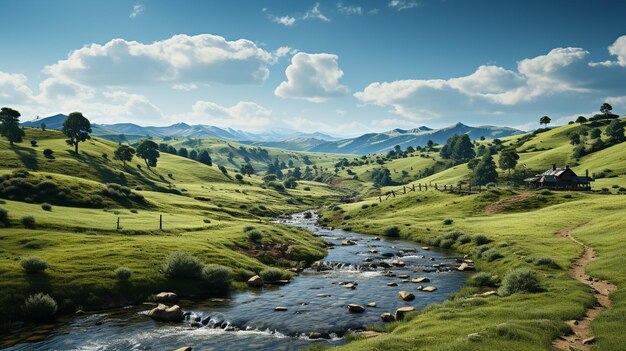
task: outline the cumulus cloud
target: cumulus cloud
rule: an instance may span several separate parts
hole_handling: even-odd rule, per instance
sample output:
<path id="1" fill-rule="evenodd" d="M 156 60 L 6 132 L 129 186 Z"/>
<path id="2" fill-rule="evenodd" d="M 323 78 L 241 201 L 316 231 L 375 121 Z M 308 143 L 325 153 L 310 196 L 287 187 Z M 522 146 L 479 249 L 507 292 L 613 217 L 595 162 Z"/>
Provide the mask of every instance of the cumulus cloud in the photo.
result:
<path id="1" fill-rule="evenodd" d="M 314 102 L 323 102 L 330 98 L 344 96 L 349 93 L 349 89 L 345 86 L 339 83 L 339 79 L 343 76 L 343 71 L 339 68 L 338 61 L 338 56 L 326 53 L 314 54 L 299 52 L 292 57 L 291 63 L 287 68 L 285 72 L 288 81 L 282 81 L 275 91 L 275 95 L 284 98 L 302 99 Z"/>
<path id="2" fill-rule="evenodd" d="M 220 36 L 208 34 L 194 35 L 176 35 L 171 38 L 147 44 L 121 39 L 114 39 L 103 45 L 92 44 L 71 52 L 67 58 L 45 68 L 45 72 L 53 76 L 69 80 L 81 84 L 97 86 L 112 86 L 203 83 L 238 84 L 257 84 L 266 80 L 269 74 L 268 65 L 275 61 L 275 57 L 251 41 L 243 39 L 229 41 Z"/>
<path id="3" fill-rule="evenodd" d="M 13 74 L 0 71 L 0 98 L 4 103 L 9 102 L 17 104 L 28 103 L 32 98 L 33 93 L 26 83 L 27 81 L 27 77 L 21 74 Z"/>
<path id="4" fill-rule="evenodd" d="M 272 123 L 270 118 L 272 111 L 253 102 L 245 101 L 241 101 L 230 107 L 223 106 L 213 102 L 199 100 L 192 107 L 191 113 L 177 117 L 190 122 L 208 125 L 213 125 L 236 128 L 242 128 L 246 130 L 261 130 L 269 127 Z"/>
<path id="5" fill-rule="evenodd" d="M 145 10 L 145 6 L 140 4 L 136 4 L 138 5 L 134 5 L 132 10 L 129 16 L 131 18 L 135 18 L 142 14 Z"/>
<path id="6" fill-rule="evenodd" d="M 291 16 L 283 16 L 279 17 L 277 16 L 273 16 L 272 19 L 275 23 L 278 23 L 287 26 L 291 26 L 295 24 L 297 19 Z"/>
<path id="7" fill-rule="evenodd" d="M 569 109 L 583 108 L 583 101 L 600 101 L 610 96 L 621 96 L 626 94 L 626 65 L 621 64 L 623 49 L 626 44 L 626 36 L 622 36 L 609 48 L 609 52 L 617 57 L 617 61 L 592 62 L 588 52 L 580 48 L 556 48 L 546 54 L 519 61 L 515 71 L 492 65 L 479 67 L 470 75 L 448 79 L 432 79 L 426 80 L 416 79 L 372 83 L 354 95 L 360 102 L 391 108 L 394 113 L 406 117 L 424 119 L 459 116 L 499 116 L 505 114 L 518 114 L 551 110 L 565 112 Z"/>
<path id="8" fill-rule="evenodd" d="M 359 15 L 363 14 L 363 8 L 359 6 L 345 5 L 341 2 L 337 4 L 337 8 L 339 12 L 349 15 Z"/>

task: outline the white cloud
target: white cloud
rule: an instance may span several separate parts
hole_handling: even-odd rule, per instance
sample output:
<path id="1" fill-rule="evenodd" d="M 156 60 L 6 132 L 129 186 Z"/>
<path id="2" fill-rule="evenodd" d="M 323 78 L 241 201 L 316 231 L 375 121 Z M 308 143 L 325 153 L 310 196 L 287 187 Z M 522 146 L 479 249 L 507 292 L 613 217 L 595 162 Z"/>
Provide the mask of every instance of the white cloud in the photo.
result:
<path id="1" fill-rule="evenodd" d="M 285 72 L 288 81 L 282 81 L 275 91 L 275 95 L 284 98 L 304 99 L 313 102 L 323 102 L 330 98 L 344 96 L 348 94 L 349 90 L 346 86 L 339 84 L 339 80 L 343 75 L 343 71 L 339 68 L 336 55 L 323 53 L 317 54 L 311 54 L 300 52 L 292 57 L 291 63 L 287 68 Z"/>
<path id="2" fill-rule="evenodd" d="M 275 57 L 270 53 L 260 48 L 251 41 L 243 39 L 229 41 L 220 36 L 208 34 L 194 35 L 176 35 L 171 38 L 147 44 L 121 39 L 114 39 L 103 45 L 92 44 L 71 52 L 67 58 L 45 68 L 45 72 L 55 77 L 66 79 L 80 84 L 98 86 L 114 86 L 203 83 L 240 84 L 257 84 L 263 82 L 269 75 L 268 65 L 275 61 Z"/>
<path id="3" fill-rule="evenodd" d="M 296 22 L 296 18 L 289 16 L 284 16 L 278 17 L 276 16 L 271 19 L 275 22 L 286 26 L 291 26 L 295 24 Z"/>
<path id="4" fill-rule="evenodd" d="M 215 125 L 225 127 L 238 128 L 242 128 L 246 130 L 262 130 L 267 128 L 272 125 L 271 115 L 272 111 L 253 102 L 245 101 L 241 101 L 231 107 L 226 107 L 213 102 L 199 100 L 193 105 L 191 113 L 184 115 L 176 116 L 181 120 L 208 125 Z"/>
<path id="5" fill-rule="evenodd" d="M 136 4 L 138 5 L 134 5 L 132 10 L 129 16 L 131 18 L 135 18 L 142 14 L 145 10 L 145 6 L 140 4 Z"/>
<path id="6" fill-rule="evenodd" d="M 33 93 L 26 83 L 27 81 L 27 77 L 21 74 L 13 74 L 0 71 L 0 100 L 4 103 L 10 102 L 16 104 L 28 103 L 32 98 Z"/>
<path id="7" fill-rule="evenodd" d="M 481 66 L 470 75 L 445 80 L 441 79 L 422 80 L 418 79 L 371 83 L 361 91 L 353 94 L 360 102 L 391 108 L 394 113 L 406 117 L 422 119 L 469 116 L 478 117 L 536 113 L 552 111 L 559 113 L 575 113 L 575 109 L 580 108 L 590 101 L 601 101 L 608 96 L 621 96 L 626 94 L 626 66 L 620 63 L 622 46 L 626 46 L 626 35 L 618 39 L 609 49 L 610 53 L 618 57 L 618 61 L 610 61 L 599 63 L 592 62 L 589 57 L 589 52 L 579 48 L 557 48 L 544 55 L 522 60 L 518 63 L 517 70 L 510 70 L 496 66 Z"/>
<path id="8" fill-rule="evenodd" d="M 364 12 L 363 11 L 362 7 L 359 6 L 345 5 L 341 2 L 337 4 L 338 11 L 340 12 L 349 15 L 360 15 Z"/>
<path id="9" fill-rule="evenodd" d="M 622 66 L 626 66 L 626 35 L 618 38 L 609 48 L 609 53 L 618 57 L 618 63 Z"/>
<path id="10" fill-rule="evenodd" d="M 420 5 L 417 1 L 409 0 L 390 0 L 388 4 L 388 7 L 395 9 L 399 11 L 410 9 L 416 7 Z"/>
<path id="11" fill-rule="evenodd" d="M 320 3 L 316 3 L 313 7 L 313 8 L 306 12 L 302 18 L 302 19 L 306 20 L 307 19 L 318 19 L 322 21 L 328 22 L 331 20 L 321 12 L 320 7 Z"/>

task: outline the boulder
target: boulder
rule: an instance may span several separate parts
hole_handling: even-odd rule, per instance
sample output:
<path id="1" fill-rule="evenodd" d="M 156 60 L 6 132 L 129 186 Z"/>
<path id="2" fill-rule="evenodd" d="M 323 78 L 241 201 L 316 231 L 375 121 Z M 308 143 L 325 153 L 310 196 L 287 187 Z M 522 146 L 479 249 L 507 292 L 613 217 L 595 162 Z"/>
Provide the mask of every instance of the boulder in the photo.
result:
<path id="1" fill-rule="evenodd" d="M 261 287 L 264 285 L 264 281 L 263 280 L 260 276 L 256 275 L 255 275 L 248 280 L 247 283 L 249 287 Z"/>
<path id="2" fill-rule="evenodd" d="M 471 265 L 465 262 L 464 262 L 456 269 L 459 271 L 471 271 L 475 270 L 474 266 Z"/>
<path id="3" fill-rule="evenodd" d="M 404 267 L 405 265 L 406 264 L 402 261 L 398 260 L 395 260 L 391 262 L 392 265 L 398 267 Z"/>
<path id="4" fill-rule="evenodd" d="M 398 276 L 400 279 L 408 279 L 409 277 L 409 275 L 403 274 L 402 274 Z"/>
<path id="5" fill-rule="evenodd" d="M 430 250 L 430 247 L 425 246 L 420 248 L 423 250 Z"/>
<path id="6" fill-rule="evenodd" d="M 312 269 L 319 271 L 321 269 L 322 265 L 323 264 L 319 261 L 315 261 L 311 266 Z"/>
<path id="7" fill-rule="evenodd" d="M 349 312 L 354 313 L 363 313 L 365 310 L 366 309 L 362 306 L 357 304 L 348 304 L 347 307 Z"/>
<path id="8" fill-rule="evenodd" d="M 179 301 L 178 300 L 178 295 L 172 292 L 161 292 L 156 295 L 155 296 L 155 302 L 171 303 Z"/>
<path id="9" fill-rule="evenodd" d="M 430 280 L 429 278 L 425 277 L 418 277 L 411 280 L 414 283 L 420 283 L 429 282 Z"/>
<path id="10" fill-rule="evenodd" d="M 399 321 L 400 320 L 404 319 L 407 313 L 415 311 L 415 308 L 411 306 L 405 306 L 407 307 L 402 307 L 397 309 L 395 313 L 394 319 Z"/>
<path id="11" fill-rule="evenodd" d="M 394 287 L 399 285 L 395 282 L 389 282 L 391 283 L 387 283 L 387 286 Z"/>
<path id="12" fill-rule="evenodd" d="M 159 304 L 156 308 L 152 309 L 147 315 L 154 320 L 158 321 L 167 322 L 181 322 L 184 318 L 184 314 L 181 308 L 177 305 L 169 307 L 163 304 Z"/>
<path id="13" fill-rule="evenodd" d="M 192 347 L 186 346 L 187 347 L 182 347 L 175 350 L 176 351 L 192 351 Z"/>
<path id="14" fill-rule="evenodd" d="M 383 333 L 374 331 L 363 331 L 360 335 L 365 338 L 369 338 L 376 337 L 382 335 L 383 335 Z"/>
<path id="15" fill-rule="evenodd" d="M 377 304 L 375 303 L 377 302 L 371 302 L 366 305 L 368 307 L 375 308 Z"/>
<path id="16" fill-rule="evenodd" d="M 343 284 L 342 287 L 350 289 L 356 289 L 356 284 L 352 283 L 346 283 L 348 284 Z"/>
<path id="17" fill-rule="evenodd" d="M 349 240 L 345 239 L 347 240 L 342 240 L 341 243 L 342 246 L 347 246 L 356 245 L 356 242 L 352 241 L 353 240 Z"/>
<path id="18" fill-rule="evenodd" d="M 318 339 L 322 338 L 322 334 L 318 332 L 310 332 L 308 335 L 309 339 Z"/>
<path id="19" fill-rule="evenodd" d="M 385 312 L 380 315 L 381 320 L 384 322 L 391 322 L 395 320 L 394 316 L 390 313 L 389 312 Z"/>
<path id="20" fill-rule="evenodd" d="M 591 343 L 595 342 L 595 337 L 590 337 L 585 339 L 581 342 L 585 345 L 591 344 Z"/>
<path id="21" fill-rule="evenodd" d="M 481 335 L 478 333 L 471 333 L 467 335 L 468 340 L 476 342 L 481 340 Z"/>
<path id="22" fill-rule="evenodd" d="M 437 290 L 437 288 L 433 286 L 429 286 L 422 288 L 421 291 L 429 292 L 433 292 Z"/>
<path id="23" fill-rule="evenodd" d="M 372 239 L 372 240 L 379 241 L 381 240 L 380 237 L 377 236 Z"/>
<path id="24" fill-rule="evenodd" d="M 282 306 L 278 306 L 274 308 L 274 311 L 286 311 L 288 310 L 287 307 Z"/>
<path id="25" fill-rule="evenodd" d="M 399 296 L 402 300 L 406 301 L 410 301 L 415 299 L 415 295 L 407 291 L 401 291 L 399 292 Z"/>

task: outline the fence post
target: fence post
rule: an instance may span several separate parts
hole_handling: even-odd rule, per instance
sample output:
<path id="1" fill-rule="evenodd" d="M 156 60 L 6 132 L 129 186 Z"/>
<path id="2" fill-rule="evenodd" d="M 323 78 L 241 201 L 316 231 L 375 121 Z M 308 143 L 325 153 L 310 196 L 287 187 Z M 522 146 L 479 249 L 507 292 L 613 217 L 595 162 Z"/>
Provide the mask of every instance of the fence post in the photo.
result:
<path id="1" fill-rule="evenodd" d="M 436 182 L 435 185 L 435 190 L 438 190 L 438 186 Z"/>
<path id="2" fill-rule="evenodd" d="M 420 193 L 422 191 L 422 187 L 421 183 L 418 184 L 419 188 Z"/>
<path id="3" fill-rule="evenodd" d="M 120 217 L 117 217 L 116 231 L 117 230 L 121 229 L 120 228 Z"/>
<path id="4" fill-rule="evenodd" d="M 412 184 L 412 191 L 415 192 L 415 184 Z"/>
<path id="5" fill-rule="evenodd" d="M 406 193 L 406 186 L 403 186 L 403 189 L 405 195 Z"/>
<path id="6" fill-rule="evenodd" d="M 162 214 L 160 214 L 159 223 L 159 227 L 161 231 L 163 229 L 162 224 Z"/>
<path id="7" fill-rule="evenodd" d="M 394 191 L 392 189 L 391 193 L 393 196 L 394 198 L 396 196 Z"/>
<path id="8" fill-rule="evenodd" d="M 428 189 L 428 184 L 425 184 L 425 191 L 429 190 Z"/>
<path id="9" fill-rule="evenodd" d="M 379 202 L 382 202 L 382 199 L 380 195 L 379 198 Z"/>

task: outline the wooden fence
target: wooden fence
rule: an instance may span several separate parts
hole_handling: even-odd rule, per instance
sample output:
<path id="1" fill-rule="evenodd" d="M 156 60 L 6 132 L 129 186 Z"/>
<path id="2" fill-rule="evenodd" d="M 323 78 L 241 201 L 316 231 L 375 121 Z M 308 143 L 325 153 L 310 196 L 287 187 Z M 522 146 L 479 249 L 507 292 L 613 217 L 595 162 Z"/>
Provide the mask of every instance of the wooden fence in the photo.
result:
<path id="1" fill-rule="evenodd" d="M 401 195 L 407 194 L 411 192 L 434 191 L 449 192 L 453 193 L 462 194 L 476 194 L 480 193 L 484 189 L 480 185 L 472 187 L 472 185 L 470 184 L 464 186 L 460 184 L 455 186 L 446 184 L 428 183 L 423 184 L 421 183 L 413 184 L 409 185 L 405 185 L 401 188 L 397 190 L 392 190 L 388 192 L 383 195 L 379 196 L 379 202 Z"/>

